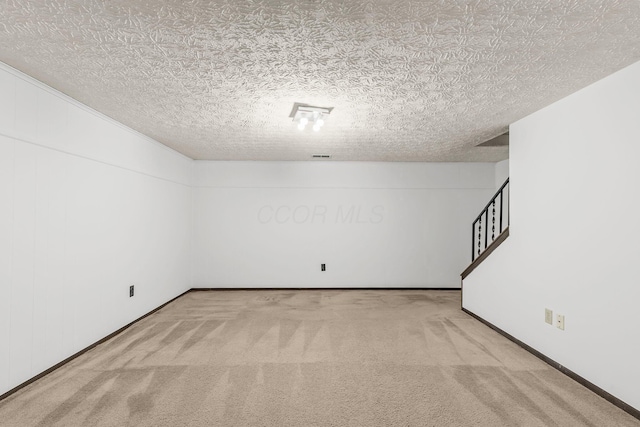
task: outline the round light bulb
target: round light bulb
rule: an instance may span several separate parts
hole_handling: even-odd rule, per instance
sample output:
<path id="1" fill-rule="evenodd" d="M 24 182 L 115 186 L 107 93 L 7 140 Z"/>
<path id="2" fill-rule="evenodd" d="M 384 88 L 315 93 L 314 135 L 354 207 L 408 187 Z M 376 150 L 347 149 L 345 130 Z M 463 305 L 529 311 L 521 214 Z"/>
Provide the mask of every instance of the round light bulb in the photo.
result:
<path id="1" fill-rule="evenodd" d="M 323 119 L 321 118 L 320 118 L 316 121 L 316 125 L 322 127 L 324 124 L 325 123 Z"/>
<path id="2" fill-rule="evenodd" d="M 307 125 L 309 121 L 308 118 L 304 117 L 303 116 L 300 120 L 300 123 L 303 127 Z"/>

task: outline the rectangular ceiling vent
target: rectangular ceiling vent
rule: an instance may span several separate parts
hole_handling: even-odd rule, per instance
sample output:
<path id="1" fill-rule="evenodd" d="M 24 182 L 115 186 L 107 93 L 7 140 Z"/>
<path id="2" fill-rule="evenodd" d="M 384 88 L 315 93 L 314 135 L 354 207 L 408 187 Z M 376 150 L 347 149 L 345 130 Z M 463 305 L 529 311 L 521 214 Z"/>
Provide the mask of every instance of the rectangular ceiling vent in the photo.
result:
<path id="1" fill-rule="evenodd" d="M 327 159 L 331 158 L 331 155 L 327 154 L 314 154 L 313 153 L 312 158 L 319 159 Z"/>

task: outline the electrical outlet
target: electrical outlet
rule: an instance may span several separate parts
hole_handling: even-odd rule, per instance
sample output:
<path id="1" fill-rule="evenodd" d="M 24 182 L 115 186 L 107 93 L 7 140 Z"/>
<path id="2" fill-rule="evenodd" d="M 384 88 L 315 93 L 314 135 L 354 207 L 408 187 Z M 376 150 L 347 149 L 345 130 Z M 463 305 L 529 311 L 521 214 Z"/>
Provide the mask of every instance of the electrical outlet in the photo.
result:
<path id="1" fill-rule="evenodd" d="M 326 271 L 326 264 L 321 264 L 321 271 Z"/>
<path id="2" fill-rule="evenodd" d="M 556 320 L 556 327 L 561 330 L 564 330 L 565 328 L 565 316 L 563 315 L 558 314 Z"/>
<path id="3" fill-rule="evenodd" d="M 550 309 L 545 308 L 545 322 L 550 325 L 553 325 L 553 311 Z"/>
<path id="4" fill-rule="evenodd" d="M 134 285 L 130 285 L 129 290 L 129 297 L 133 297 L 134 295 Z"/>

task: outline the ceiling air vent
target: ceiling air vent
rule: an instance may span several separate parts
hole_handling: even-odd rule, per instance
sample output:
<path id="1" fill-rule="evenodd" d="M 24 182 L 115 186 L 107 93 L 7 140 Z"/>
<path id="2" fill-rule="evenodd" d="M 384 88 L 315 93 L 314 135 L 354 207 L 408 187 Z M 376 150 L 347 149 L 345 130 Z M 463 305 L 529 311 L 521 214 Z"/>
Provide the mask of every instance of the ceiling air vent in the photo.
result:
<path id="1" fill-rule="evenodd" d="M 313 153 L 312 158 L 317 159 L 327 159 L 331 158 L 331 155 L 327 154 L 314 154 Z"/>

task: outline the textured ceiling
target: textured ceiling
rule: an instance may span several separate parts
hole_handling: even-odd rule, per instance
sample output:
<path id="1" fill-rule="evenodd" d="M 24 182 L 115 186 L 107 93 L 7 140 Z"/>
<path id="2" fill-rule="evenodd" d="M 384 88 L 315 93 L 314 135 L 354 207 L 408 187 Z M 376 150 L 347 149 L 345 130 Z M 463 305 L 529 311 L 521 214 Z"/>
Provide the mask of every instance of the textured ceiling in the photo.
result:
<path id="1" fill-rule="evenodd" d="M 506 131 L 509 124 L 613 72 L 640 59 L 640 2 L 635 0 L 443 0 L 439 1 L 347 0 L 1 0 L 0 5 L 0 60 L 42 81 L 105 114 L 195 159 L 308 160 L 312 154 L 331 154 L 334 160 L 419 161 L 495 161 L 508 157 L 508 147 L 474 147 Z M 335 108 L 321 132 L 299 132 L 289 116 L 294 102 Z"/>

